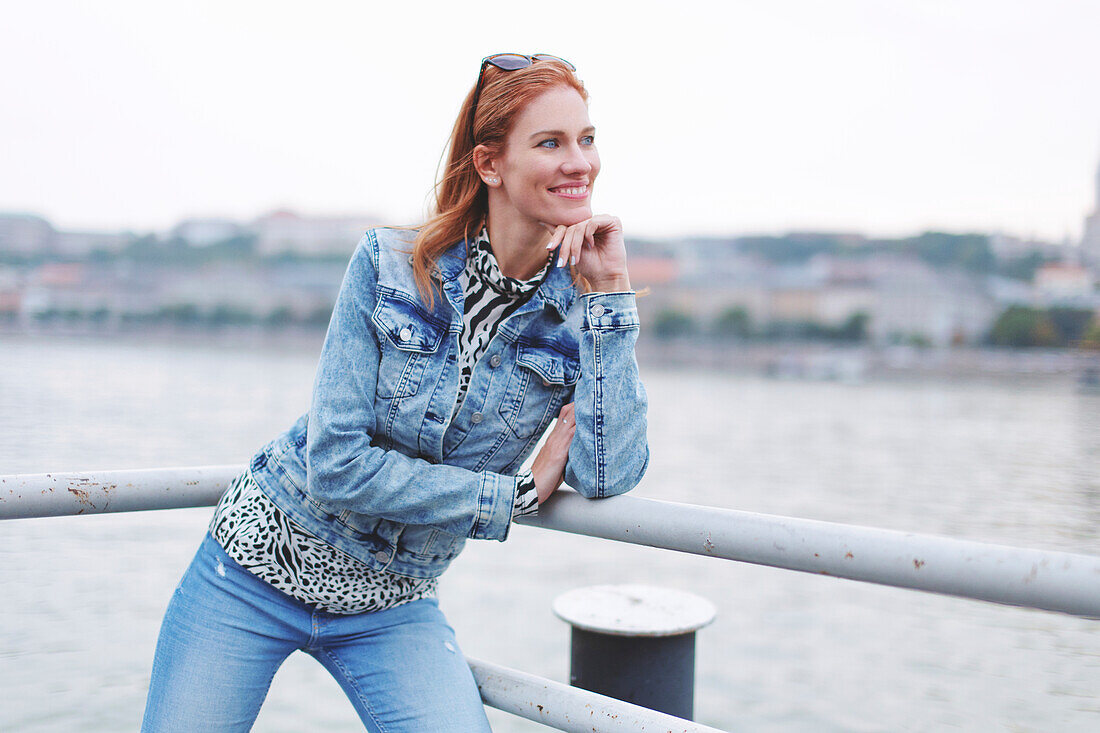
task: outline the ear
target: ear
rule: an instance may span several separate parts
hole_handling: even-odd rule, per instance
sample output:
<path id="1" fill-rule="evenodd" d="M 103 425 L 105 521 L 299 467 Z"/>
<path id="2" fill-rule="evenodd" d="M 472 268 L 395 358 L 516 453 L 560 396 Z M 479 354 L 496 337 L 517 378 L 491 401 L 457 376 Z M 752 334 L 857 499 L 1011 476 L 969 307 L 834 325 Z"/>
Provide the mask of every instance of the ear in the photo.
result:
<path id="1" fill-rule="evenodd" d="M 497 157 L 490 148 L 483 144 L 478 144 L 472 152 L 472 161 L 475 169 L 478 175 L 485 184 L 491 188 L 501 186 L 501 177 L 498 168 Z"/>

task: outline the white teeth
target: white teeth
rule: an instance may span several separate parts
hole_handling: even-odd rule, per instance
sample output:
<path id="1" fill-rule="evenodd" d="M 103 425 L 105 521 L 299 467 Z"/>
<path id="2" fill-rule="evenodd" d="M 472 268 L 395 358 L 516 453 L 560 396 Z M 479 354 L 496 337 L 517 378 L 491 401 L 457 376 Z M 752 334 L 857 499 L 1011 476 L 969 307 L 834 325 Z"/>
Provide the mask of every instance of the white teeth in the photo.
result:
<path id="1" fill-rule="evenodd" d="M 584 194 L 587 190 L 587 186 L 582 186 L 578 187 L 558 187 L 551 190 L 568 195 L 579 195 Z"/>

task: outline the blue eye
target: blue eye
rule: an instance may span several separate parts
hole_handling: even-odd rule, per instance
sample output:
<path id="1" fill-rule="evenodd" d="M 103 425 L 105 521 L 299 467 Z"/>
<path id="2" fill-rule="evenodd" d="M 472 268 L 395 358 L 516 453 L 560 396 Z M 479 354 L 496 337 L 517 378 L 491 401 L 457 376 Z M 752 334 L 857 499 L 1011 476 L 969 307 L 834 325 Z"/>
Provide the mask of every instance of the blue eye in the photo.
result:
<path id="1" fill-rule="evenodd" d="M 558 148 L 558 141 L 554 139 L 548 139 L 540 142 L 537 146 L 544 147 L 550 149 Z"/>
<path id="2" fill-rule="evenodd" d="M 594 145 L 594 136 L 589 135 L 582 138 L 581 142 L 585 145 Z"/>

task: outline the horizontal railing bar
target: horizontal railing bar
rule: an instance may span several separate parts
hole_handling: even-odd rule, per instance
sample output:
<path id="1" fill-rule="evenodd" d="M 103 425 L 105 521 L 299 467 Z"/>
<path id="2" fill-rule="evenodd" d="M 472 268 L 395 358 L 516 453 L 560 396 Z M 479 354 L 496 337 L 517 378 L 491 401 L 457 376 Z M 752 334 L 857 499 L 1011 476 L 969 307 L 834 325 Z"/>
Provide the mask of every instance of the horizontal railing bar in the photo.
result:
<path id="1" fill-rule="evenodd" d="M 555 530 L 719 558 L 1100 619 L 1100 557 L 1013 547 L 865 527 L 621 496 L 591 502 L 570 491 L 560 491 L 533 516 L 519 519 L 521 523 Z M 214 505 L 228 484 L 245 466 L 212 466 L 182 468 L 0 476 L 0 519 L 207 506 Z"/>
<path id="2" fill-rule="evenodd" d="M 186 508 L 215 505 L 232 479 L 244 470 L 245 466 L 221 466 L 35 474 L 0 476 L 0 519 L 13 519 L 146 510 Z"/>
<path id="3" fill-rule="evenodd" d="M 723 733 L 717 729 L 578 688 L 491 663 L 467 658 L 485 705 L 570 733 L 614 733 L 639 731 L 647 733 Z"/>
<path id="4" fill-rule="evenodd" d="M 590 501 L 571 491 L 558 491 L 552 500 L 540 506 L 538 515 L 517 519 L 523 524 L 618 541 L 762 565 L 1093 618 L 1100 618 L 1100 556 L 1021 548 L 875 528 L 779 516 L 625 496 Z"/>

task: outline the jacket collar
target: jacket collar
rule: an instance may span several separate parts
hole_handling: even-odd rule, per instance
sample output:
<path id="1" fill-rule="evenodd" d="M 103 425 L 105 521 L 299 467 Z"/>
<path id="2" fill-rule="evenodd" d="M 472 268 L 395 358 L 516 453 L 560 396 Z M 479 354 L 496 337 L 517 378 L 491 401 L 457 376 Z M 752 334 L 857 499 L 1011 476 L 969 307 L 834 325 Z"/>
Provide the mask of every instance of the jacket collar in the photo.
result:
<path id="1" fill-rule="evenodd" d="M 440 256 L 436 264 L 437 272 L 444 293 L 460 315 L 464 299 L 459 277 L 465 265 L 468 249 L 472 241 L 462 240 L 453 245 Z M 556 267 L 552 265 L 542 283 L 533 295 L 532 300 L 539 298 L 551 305 L 563 320 L 577 297 L 577 293 L 569 269 L 565 267 Z"/>

